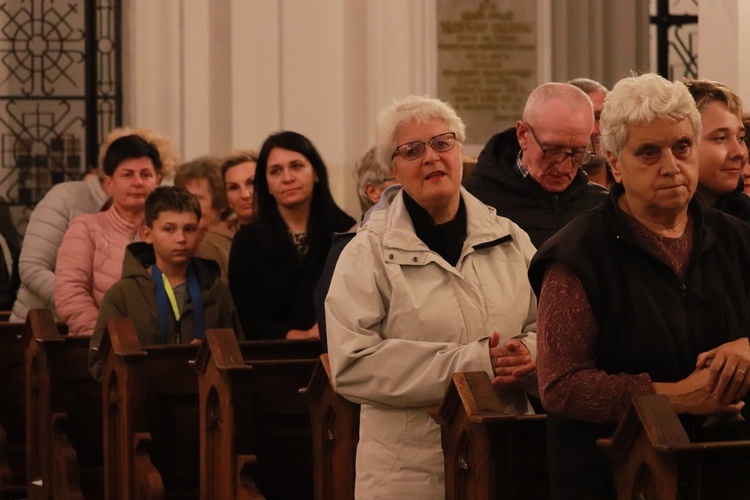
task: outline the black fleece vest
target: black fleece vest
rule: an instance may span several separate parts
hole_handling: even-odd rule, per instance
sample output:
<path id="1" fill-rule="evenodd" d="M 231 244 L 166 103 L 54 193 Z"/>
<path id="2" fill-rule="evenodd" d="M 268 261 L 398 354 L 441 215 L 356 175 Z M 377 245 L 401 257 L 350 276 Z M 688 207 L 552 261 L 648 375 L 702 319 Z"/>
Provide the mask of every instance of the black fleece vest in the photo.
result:
<path id="1" fill-rule="evenodd" d="M 589 300 L 600 334 L 596 357 L 597 367 L 609 373 L 649 373 L 654 382 L 674 382 L 684 378 L 693 371 L 697 354 L 750 333 L 750 226 L 692 200 L 689 209 L 695 228 L 695 241 L 684 281 L 680 280 L 671 269 L 633 239 L 616 201 L 623 188 L 617 185 L 604 205 L 579 217 L 544 244 L 532 261 L 529 274 L 534 291 L 539 295 L 545 270 L 552 262 L 560 262 L 573 272 L 581 282 Z M 561 498 L 610 497 L 613 493 L 609 460 L 594 446 L 597 438 L 612 435 L 615 425 L 590 424 L 550 413 L 548 426 L 553 492 Z"/>

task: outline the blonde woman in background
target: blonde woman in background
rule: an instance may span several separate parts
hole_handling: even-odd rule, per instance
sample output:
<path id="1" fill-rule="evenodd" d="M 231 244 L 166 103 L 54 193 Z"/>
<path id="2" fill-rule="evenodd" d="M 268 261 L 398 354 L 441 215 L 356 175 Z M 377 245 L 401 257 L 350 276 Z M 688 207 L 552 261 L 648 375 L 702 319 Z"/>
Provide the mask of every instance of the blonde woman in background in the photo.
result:
<path id="1" fill-rule="evenodd" d="M 246 225 L 252 221 L 255 213 L 254 206 L 254 193 L 255 173 L 258 159 L 258 155 L 253 151 L 247 150 L 236 150 L 225 156 L 221 163 L 221 171 L 226 191 L 226 196 L 229 207 L 236 215 L 240 225 Z"/>

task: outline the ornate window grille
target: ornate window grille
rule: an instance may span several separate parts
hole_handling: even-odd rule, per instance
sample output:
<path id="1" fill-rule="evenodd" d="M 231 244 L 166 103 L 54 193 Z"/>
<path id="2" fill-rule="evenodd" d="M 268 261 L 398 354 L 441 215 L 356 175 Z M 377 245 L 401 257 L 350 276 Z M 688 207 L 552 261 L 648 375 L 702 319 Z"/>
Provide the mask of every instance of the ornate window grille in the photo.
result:
<path id="1" fill-rule="evenodd" d="M 0 203 L 14 205 L 32 205 L 40 200 L 52 185 L 68 180 L 78 179 L 90 167 L 96 167 L 99 144 L 105 136 L 122 122 L 122 108 L 120 23 L 121 11 L 120 0 L 6 0 L 0 5 Z"/>
<path id="2" fill-rule="evenodd" d="M 698 0 L 651 0 L 651 18 L 650 16 L 652 47 L 652 68 L 664 77 L 672 81 L 684 78 L 698 78 L 697 46 L 698 28 Z"/>

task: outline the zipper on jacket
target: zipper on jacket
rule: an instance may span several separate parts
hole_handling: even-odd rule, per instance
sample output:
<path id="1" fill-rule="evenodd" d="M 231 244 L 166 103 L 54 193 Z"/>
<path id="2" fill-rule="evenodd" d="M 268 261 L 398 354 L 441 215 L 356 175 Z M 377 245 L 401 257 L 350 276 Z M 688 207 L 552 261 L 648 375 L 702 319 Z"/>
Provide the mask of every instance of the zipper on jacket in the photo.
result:
<path id="1" fill-rule="evenodd" d="M 554 211 L 555 227 L 560 228 L 559 220 L 559 196 L 558 194 L 554 194 L 552 198 L 552 203 Z"/>

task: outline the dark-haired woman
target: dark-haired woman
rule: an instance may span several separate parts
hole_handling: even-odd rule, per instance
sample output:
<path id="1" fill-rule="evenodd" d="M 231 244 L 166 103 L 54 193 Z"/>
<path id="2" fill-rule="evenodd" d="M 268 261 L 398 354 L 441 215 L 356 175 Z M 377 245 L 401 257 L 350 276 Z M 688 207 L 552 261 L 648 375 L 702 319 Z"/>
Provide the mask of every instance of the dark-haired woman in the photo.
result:
<path id="1" fill-rule="evenodd" d="M 329 188 L 326 168 L 317 150 L 307 138 L 295 132 L 286 131 L 269 136 L 260 150 L 255 177 L 255 219 L 236 234 L 232 246 L 229 263 L 229 280 L 230 288 L 247 339 L 294 339 L 319 338 L 313 302 L 313 291 L 321 273 L 330 246 L 332 233 L 348 230 L 356 222 L 335 204 Z"/>
<path id="2" fill-rule="evenodd" d="M 106 291 L 120 278 L 126 246 L 134 240 L 144 218 L 146 199 L 159 183 L 162 164 L 158 150 L 154 145 L 138 135 L 128 135 L 113 141 L 107 150 L 103 163 L 104 176 L 103 187 L 112 199 L 112 206 L 104 212 L 81 215 L 74 220 L 65 235 L 57 254 L 54 297 L 60 319 L 68 325 L 70 334 L 77 335 L 91 335 L 97 320 L 99 306 Z"/>

